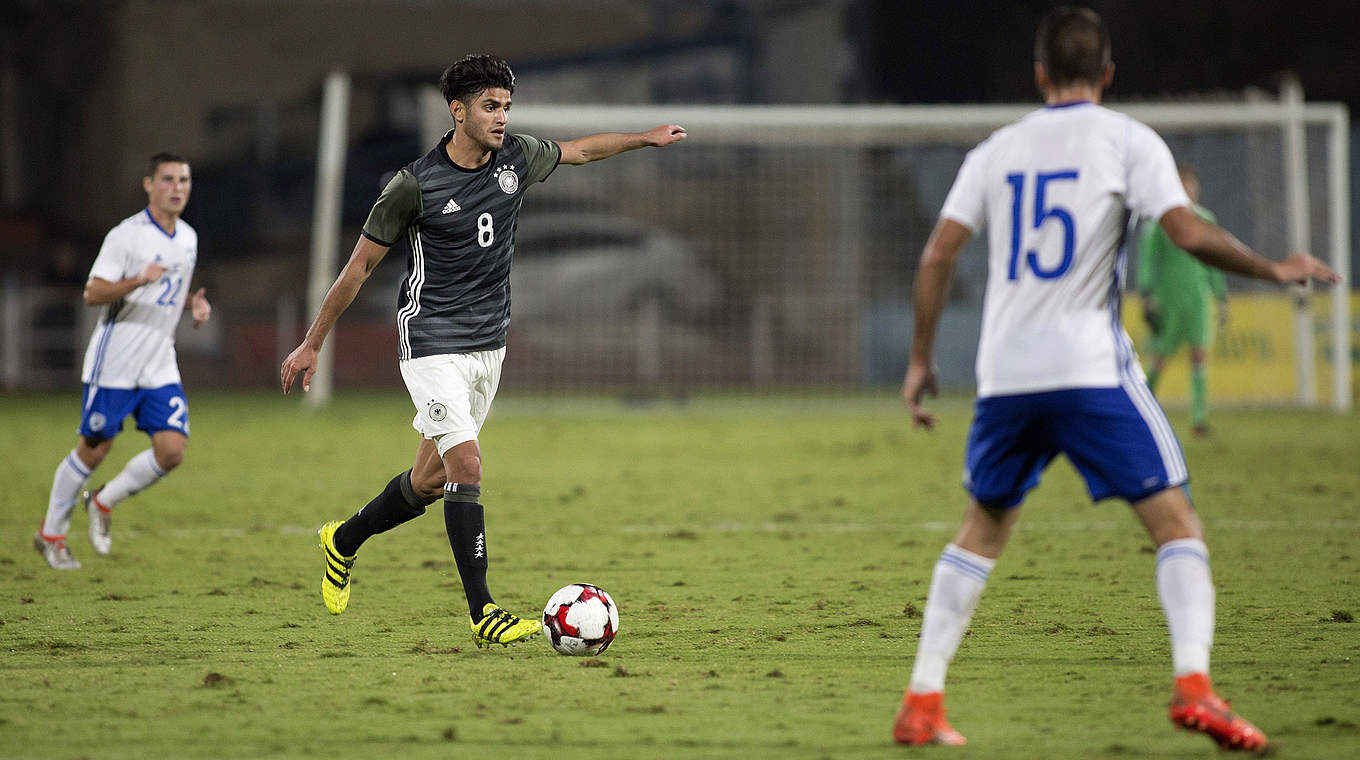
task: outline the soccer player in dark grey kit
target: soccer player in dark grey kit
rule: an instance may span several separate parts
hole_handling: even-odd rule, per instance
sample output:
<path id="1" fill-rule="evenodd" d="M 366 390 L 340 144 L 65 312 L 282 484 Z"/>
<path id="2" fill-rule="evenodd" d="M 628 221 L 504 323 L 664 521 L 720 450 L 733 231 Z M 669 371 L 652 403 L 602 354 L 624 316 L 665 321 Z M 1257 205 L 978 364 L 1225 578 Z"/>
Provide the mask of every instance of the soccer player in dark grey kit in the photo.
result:
<path id="1" fill-rule="evenodd" d="M 380 494 L 346 521 L 328 521 L 319 531 L 326 564 L 322 585 L 322 597 L 331 614 L 344 612 L 350 596 L 350 573 L 357 550 L 366 539 L 420 515 L 443 495 L 446 528 L 468 603 L 470 627 L 478 646 L 516 643 L 536 635 L 542 627 L 538 619 L 523 619 L 497 606 L 488 590 L 484 514 L 481 498 L 481 457 L 477 436 L 497 392 L 510 312 L 509 277 L 518 215 L 526 188 L 547 178 L 560 163 L 580 165 L 643 147 L 664 147 L 687 137 L 683 127 L 663 124 L 643 133 L 601 133 L 561 143 L 506 132 L 515 78 L 506 61 L 492 55 L 469 55 L 449 66 L 439 82 L 456 126 L 427 155 L 403 168 L 380 193 L 346 266 L 330 289 L 304 339 L 281 365 L 281 385 L 286 395 L 299 375 L 306 392 L 324 339 L 390 247 L 405 237 L 411 252 L 398 300 L 399 367 L 417 410 L 413 425 L 422 436 L 412 468 L 394 477 Z"/>

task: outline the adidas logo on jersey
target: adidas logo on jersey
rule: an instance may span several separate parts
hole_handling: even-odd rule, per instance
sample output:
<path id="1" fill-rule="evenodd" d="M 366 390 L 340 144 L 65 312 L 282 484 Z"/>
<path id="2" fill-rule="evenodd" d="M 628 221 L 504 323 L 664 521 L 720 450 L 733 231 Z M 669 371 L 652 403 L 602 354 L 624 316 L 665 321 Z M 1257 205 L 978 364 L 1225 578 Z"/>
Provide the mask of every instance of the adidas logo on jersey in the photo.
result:
<path id="1" fill-rule="evenodd" d="M 461 210 L 461 208 L 452 197 L 443 207 L 442 212 L 444 214 L 450 214 Z"/>

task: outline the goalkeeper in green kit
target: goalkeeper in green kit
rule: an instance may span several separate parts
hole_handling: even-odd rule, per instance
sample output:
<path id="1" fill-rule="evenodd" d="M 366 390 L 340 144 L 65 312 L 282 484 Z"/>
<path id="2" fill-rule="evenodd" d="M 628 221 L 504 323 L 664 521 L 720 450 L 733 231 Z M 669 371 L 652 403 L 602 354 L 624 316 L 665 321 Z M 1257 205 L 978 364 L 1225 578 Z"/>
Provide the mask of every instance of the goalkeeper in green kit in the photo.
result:
<path id="1" fill-rule="evenodd" d="M 1144 224 L 1139 247 L 1138 287 L 1143 300 L 1144 316 L 1151 330 L 1151 348 L 1152 366 L 1147 375 L 1148 385 L 1154 392 L 1165 362 L 1183 343 L 1188 344 L 1191 364 L 1191 415 L 1194 435 L 1207 435 L 1207 386 L 1205 360 L 1211 345 L 1214 331 L 1209 312 L 1211 298 L 1216 304 L 1216 321 L 1221 327 L 1227 320 L 1227 293 L 1223 272 L 1206 265 L 1174 245 L 1159 224 Z M 1190 167 L 1178 166 L 1180 178 L 1196 212 L 1209 222 L 1217 222 L 1214 214 L 1198 203 L 1200 187 L 1196 173 Z"/>

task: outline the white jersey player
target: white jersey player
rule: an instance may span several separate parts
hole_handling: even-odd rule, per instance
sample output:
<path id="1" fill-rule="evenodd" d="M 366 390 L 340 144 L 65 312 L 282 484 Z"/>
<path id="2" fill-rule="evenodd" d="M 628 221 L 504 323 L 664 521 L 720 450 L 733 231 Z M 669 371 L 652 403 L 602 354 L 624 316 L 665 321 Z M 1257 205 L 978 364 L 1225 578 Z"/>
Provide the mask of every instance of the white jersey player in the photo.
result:
<path id="1" fill-rule="evenodd" d="M 1108 33 L 1098 15 L 1088 10 L 1067 7 L 1052 9 L 1038 27 L 1034 74 L 1046 106 L 999 130 L 968 154 L 923 253 L 915 286 L 915 334 L 902 393 L 916 424 L 931 428 L 936 420 L 920 403 L 937 388 L 932 348 L 955 260 L 970 236 L 988 231 L 989 272 L 977 361 L 978 401 L 967 444 L 964 484 L 971 496 L 962 526 L 935 566 L 910 683 L 892 733 L 903 744 L 963 744 L 965 739 L 947 724 L 943 703 L 944 677 L 997 558 L 1007 542 L 1025 495 L 1057 454 L 1065 454 L 1084 478 L 1093 501 L 1115 496 L 1129 502 L 1157 545 L 1156 582 L 1171 633 L 1175 688 L 1170 717 L 1178 725 L 1206 733 L 1226 749 L 1262 749 L 1268 744 L 1263 732 L 1230 711 L 1212 690 L 1207 674 L 1214 616 L 1214 593 L 1202 531 L 1186 490 L 1188 475 L 1177 438 L 1148 388 L 1119 315 L 1122 240 L 1130 213 L 1157 219 L 1174 242 L 1213 266 L 1275 282 L 1338 281 L 1338 275 L 1304 252 L 1273 263 L 1193 212 L 1166 144 L 1150 128 L 1098 104 L 1113 76 Z"/>
<path id="2" fill-rule="evenodd" d="M 184 158 L 163 152 L 152 157 L 143 185 L 149 205 L 110 230 L 92 267 L 84 292 L 85 303 L 100 306 L 101 313 L 85 354 L 78 444 L 57 467 L 45 519 L 33 542 L 54 569 L 80 568 L 64 542 L 72 510 L 92 472 L 106 456 L 127 415 L 134 415 L 138 428 L 151 437 L 152 447 L 134 456 L 105 487 L 82 494 L 89 520 L 89 537 L 97 554 L 106 555 L 111 551 L 110 517 L 114 505 L 154 483 L 183 461 L 189 430 L 188 404 L 180 380 L 174 345 L 175 330 L 187 305 L 197 328 L 210 317 L 211 308 L 202 288 L 189 294 L 197 256 L 197 234 L 181 217 L 191 190 L 190 166 Z"/>

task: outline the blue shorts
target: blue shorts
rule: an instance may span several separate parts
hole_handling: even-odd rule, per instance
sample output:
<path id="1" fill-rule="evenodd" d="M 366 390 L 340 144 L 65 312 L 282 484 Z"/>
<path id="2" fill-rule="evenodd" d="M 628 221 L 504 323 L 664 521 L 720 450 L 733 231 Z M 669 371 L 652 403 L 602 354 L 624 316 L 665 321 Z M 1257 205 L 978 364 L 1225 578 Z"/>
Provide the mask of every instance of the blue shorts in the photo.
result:
<path id="1" fill-rule="evenodd" d="M 111 439 L 121 431 L 124 418 L 135 414 L 138 429 L 150 435 L 167 430 L 189 436 L 189 418 L 187 401 L 181 384 L 176 383 L 152 389 L 122 389 L 106 388 L 85 384 L 82 415 L 78 431 L 81 436 L 98 439 Z"/>
<path id="2" fill-rule="evenodd" d="M 1093 501 L 1116 496 L 1133 503 L 1170 487 L 1183 485 L 1189 480 L 1183 453 L 1163 411 L 1142 382 L 1126 387 L 1063 390 L 978 399 L 966 448 L 964 486 L 979 502 L 989 508 L 1017 507 L 1028 491 L 1038 485 L 1041 473 L 1058 453 L 1066 454 L 1081 475 Z"/>

